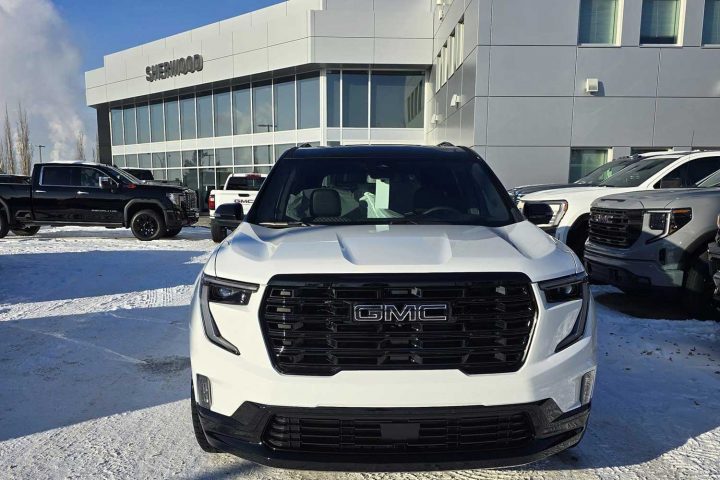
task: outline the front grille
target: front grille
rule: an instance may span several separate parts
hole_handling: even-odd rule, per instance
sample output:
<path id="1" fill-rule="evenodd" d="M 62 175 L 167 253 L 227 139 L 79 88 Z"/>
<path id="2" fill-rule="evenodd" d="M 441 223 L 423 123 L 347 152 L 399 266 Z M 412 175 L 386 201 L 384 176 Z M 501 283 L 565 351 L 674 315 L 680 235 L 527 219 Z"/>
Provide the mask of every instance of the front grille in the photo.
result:
<path id="1" fill-rule="evenodd" d="M 592 243 L 621 248 L 628 248 L 636 242 L 642 232 L 643 210 L 618 210 L 598 208 L 592 208 L 589 223 L 589 239 Z"/>
<path id="2" fill-rule="evenodd" d="M 273 416 L 265 431 L 263 440 L 266 445 L 277 450 L 301 452 L 366 453 L 461 453 L 494 451 L 522 447 L 534 439 L 532 423 L 526 413 L 516 413 L 490 416 L 463 416 L 459 414 L 447 418 L 440 416 L 393 418 L 381 417 L 337 418 L 329 417 Z"/>
<path id="3" fill-rule="evenodd" d="M 536 315 L 536 309 L 529 279 L 523 274 L 420 274 L 409 275 L 277 276 L 270 281 L 261 306 L 260 319 L 268 351 L 274 367 L 281 373 L 304 375 L 332 375 L 343 370 L 386 370 L 457 369 L 469 374 L 514 372 L 523 365 Z M 447 321 L 413 321 L 408 318 L 385 321 L 358 321 L 353 319 L 354 308 L 359 305 L 391 305 L 398 311 L 422 305 L 446 305 Z"/>
<path id="4" fill-rule="evenodd" d="M 185 200 L 182 206 L 184 210 L 195 210 L 198 208 L 197 195 L 194 190 L 186 190 L 185 193 Z"/>

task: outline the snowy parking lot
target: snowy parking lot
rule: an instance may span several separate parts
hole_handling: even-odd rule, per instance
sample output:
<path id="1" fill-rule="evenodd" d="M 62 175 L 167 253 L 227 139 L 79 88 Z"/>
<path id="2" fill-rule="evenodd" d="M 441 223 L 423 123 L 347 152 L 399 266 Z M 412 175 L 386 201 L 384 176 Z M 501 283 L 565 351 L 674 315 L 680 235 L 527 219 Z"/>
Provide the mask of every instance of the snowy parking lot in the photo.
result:
<path id="1" fill-rule="evenodd" d="M 669 316 L 652 301 L 635 300 L 607 287 L 594 287 L 598 308 L 600 365 L 589 429 L 580 447 L 547 460 L 521 468 L 420 474 L 343 474 L 274 470 L 249 463 L 227 454 L 204 454 L 194 442 L 189 409 L 189 372 L 187 312 L 194 280 L 214 246 L 205 228 L 186 228 L 177 238 L 144 243 L 136 241 L 127 230 L 83 229 L 67 228 L 43 229 L 36 237 L 5 237 L 0 243 L 0 478 L 155 478 L 414 479 L 534 478 L 549 479 L 720 478 L 720 323 L 683 319 L 676 310 Z"/>

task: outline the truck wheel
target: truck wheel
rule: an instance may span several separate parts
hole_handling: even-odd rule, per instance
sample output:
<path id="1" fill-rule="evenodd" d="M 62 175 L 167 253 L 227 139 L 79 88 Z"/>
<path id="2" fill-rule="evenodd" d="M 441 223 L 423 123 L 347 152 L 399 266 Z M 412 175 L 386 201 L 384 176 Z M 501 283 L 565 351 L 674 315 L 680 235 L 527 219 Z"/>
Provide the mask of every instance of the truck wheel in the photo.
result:
<path id="1" fill-rule="evenodd" d="M 688 269 L 685 274 L 685 280 L 682 295 L 682 300 L 685 307 L 689 312 L 703 319 L 714 318 L 718 318 L 718 312 L 715 307 L 713 299 L 714 285 L 710 270 L 708 253 L 704 252 L 693 260 L 689 265 Z"/>
<path id="2" fill-rule="evenodd" d="M 16 235 L 17 236 L 32 236 L 36 234 L 39 230 L 41 226 L 28 226 L 30 227 L 26 227 L 11 229 L 12 233 Z"/>
<path id="3" fill-rule="evenodd" d="M 191 412 L 193 428 L 196 440 L 201 449 L 206 452 L 211 453 L 218 453 L 219 450 L 211 446 L 207 440 L 199 420 L 199 416 L 197 410 L 197 406 L 194 397 L 194 392 L 191 386 Z"/>
<path id="4" fill-rule="evenodd" d="M 7 234 L 9 231 L 9 225 L 7 217 L 4 210 L 0 209 L 0 238 L 4 238 Z"/>
<path id="5" fill-rule="evenodd" d="M 211 223 L 211 233 L 212 239 L 215 243 L 219 243 L 223 241 L 227 236 L 227 229 L 216 224 L 217 223 Z"/>
<path id="6" fill-rule="evenodd" d="M 167 229 L 165 234 L 165 238 L 171 238 L 176 236 L 181 232 L 182 228 L 183 227 L 178 227 L 171 229 Z"/>
<path id="7" fill-rule="evenodd" d="M 136 238 L 142 241 L 149 241 L 161 238 L 165 233 L 165 226 L 163 218 L 155 211 L 148 209 L 146 210 L 141 210 L 134 215 L 131 221 L 131 231 Z"/>

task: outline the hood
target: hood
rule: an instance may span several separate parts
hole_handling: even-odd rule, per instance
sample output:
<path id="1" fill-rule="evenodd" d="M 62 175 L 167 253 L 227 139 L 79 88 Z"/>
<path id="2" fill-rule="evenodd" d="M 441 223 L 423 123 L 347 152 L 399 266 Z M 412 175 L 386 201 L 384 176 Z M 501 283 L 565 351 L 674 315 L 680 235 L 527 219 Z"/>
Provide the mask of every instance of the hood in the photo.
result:
<path id="1" fill-rule="evenodd" d="M 329 273 L 390 273 L 521 272 L 526 274 L 535 282 L 575 274 L 580 270 L 576 258 L 567 247 L 551 238 L 529 222 L 525 221 L 504 227 L 456 226 L 452 225 L 312 226 L 277 230 L 243 223 L 230 238 L 218 247 L 214 260 L 209 262 L 206 271 L 219 277 L 265 285 L 276 274 Z"/>
<path id="2" fill-rule="evenodd" d="M 687 202 L 691 202 L 696 199 L 717 198 L 720 188 L 686 188 L 682 189 L 667 189 L 653 190 L 630 192 L 607 196 L 597 200 L 593 204 L 594 207 L 617 209 L 661 209 L 668 208 L 672 206 L 692 206 Z"/>
<path id="3" fill-rule="evenodd" d="M 571 184 L 564 183 L 560 184 L 554 184 L 532 185 L 528 185 L 516 187 L 508 190 L 518 196 L 522 196 L 537 192 L 551 190 L 561 189 L 578 188 L 587 187 L 586 185 L 578 184 Z"/>
<path id="4" fill-rule="evenodd" d="M 170 193 L 174 192 L 181 193 L 191 189 L 181 186 L 163 183 L 155 181 L 145 181 L 144 183 L 136 185 L 138 190 L 159 191 Z"/>
<path id="5" fill-rule="evenodd" d="M 583 186 L 578 186 L 576 187 L 562 188 L 543 191 L 538 191 L 524 196 L 521 200 L 528 201 L 559 200 L 567 199 L 570 196 L 579 196 L 589 194 L 598 194 L 602 193 L 607 195 L 625 190 L 611 187 Z"/>

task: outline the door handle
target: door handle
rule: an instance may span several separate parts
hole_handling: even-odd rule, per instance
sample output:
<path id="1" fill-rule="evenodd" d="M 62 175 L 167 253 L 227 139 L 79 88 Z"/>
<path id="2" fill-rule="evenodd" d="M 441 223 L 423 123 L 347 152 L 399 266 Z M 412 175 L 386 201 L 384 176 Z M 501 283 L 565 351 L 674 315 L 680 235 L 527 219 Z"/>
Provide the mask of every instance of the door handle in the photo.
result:
<path id="1" fill-rule="evenodd" d="M 79 195 L 88 195 L 89 193 L 90 192 L 82 191 L 77 191 L 76 194 Z"/>
<path id="2" fill-rule="evenodd" d="M 35 190 L 34 193 L 48 193 L 44 190 Z"/>

